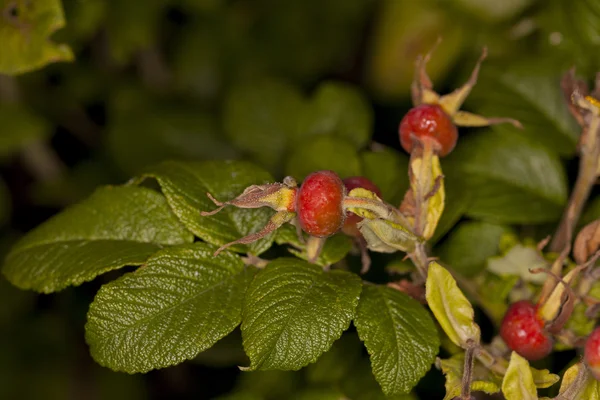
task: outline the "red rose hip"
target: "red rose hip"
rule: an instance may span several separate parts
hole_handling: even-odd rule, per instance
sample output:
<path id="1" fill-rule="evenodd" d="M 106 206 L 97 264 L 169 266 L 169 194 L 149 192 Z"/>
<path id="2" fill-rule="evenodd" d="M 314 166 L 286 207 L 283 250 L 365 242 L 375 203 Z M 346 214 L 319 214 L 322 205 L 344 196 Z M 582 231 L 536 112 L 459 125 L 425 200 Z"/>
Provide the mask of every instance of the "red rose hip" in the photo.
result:
<path id="1" fill-rule="evenodd" d="M 450 153 L 455 147 L 458 137 L 458 131 L 450 116 L 438 105 L 434 104 L 422 104 L 411 109 L 403 118 L 399 127 L 400 142 L 404 150 L 410 153 L 414 146 L 412 134 L 418 138 L 431 138 L 439 144 L 439 155 L 443 157 Z"/>
<path id="2" fill-rule="evenodd" d="M 349 192 L 353 189 L 358 188 L 363 188 L 375 193 L 379 197 L 381 197 L 380 189 L 372 182 L 367 178 L 360 176 L 345 178 L 343 182 L 346 188 L 347 192 Z M 346 219 L 341 231 L 347 235 L 356 237 L 360 235 L 360 231 L 356 225 L 363 219 L 355 214 L 348 211 L 346 214 Z"/>
<path id="3" fill-rule="evenodd" d="M 588 368 L 594 377 L 598 380 L 600 380 L 600 327 L 598 327 L 590 334 L 586 341 L 584 351 L 584 360 Z"/>
<path id="4" fill-rule="evenodd" d="M 544 323 L 536 314 L 537 306 L 528 301 L 524 300 L 512 304 L 508 309 L 501 324 L 500 331 L 500 335 L 509 348 L 530 361 L 538 360 L 547 356 L 551 352 L 553 344 L 550 335 L 544 331 Z"/>
<path id="5" fill-rule="evenodd" d="M 332 235 L 342 228 L 345 218 L 345 213 L 342 207 L 342 202 L 346 193 L 345 187 L 339 176 L 334 171 L 318 171 L 307 176 L 297 194 L 296 201 L 296 211 L 298 215 L 298 219 L 301 229 L 313 236 L 322 237 L 326 237 Z"/>

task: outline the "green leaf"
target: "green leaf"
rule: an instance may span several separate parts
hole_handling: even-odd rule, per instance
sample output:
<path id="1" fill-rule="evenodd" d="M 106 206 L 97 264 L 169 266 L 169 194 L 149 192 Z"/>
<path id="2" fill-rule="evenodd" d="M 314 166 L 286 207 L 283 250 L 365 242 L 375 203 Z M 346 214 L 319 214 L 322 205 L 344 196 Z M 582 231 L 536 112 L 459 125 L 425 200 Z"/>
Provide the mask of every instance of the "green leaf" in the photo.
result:
<path id="1" fill-rule="evenodd" d="M 176 108 L 154 104 L 149 106 L 135 107 L 120 107 L 114 116 L 112 125 L 108 133 L 108 144 L 110 152 L 119 166 L 128 173 L 133 174 L 139 173 L 143 168 L 169 159 L 186 160 L 204 160 L 231 159 L 236 157 L 236 153 L 231 146 L 224 142 L 215 122 L 208 114 L 200 113 L 196 108 L 178 104 Z M 131 148 L 135 148 L 136 152 L 131 152 Z"/>
<path id="2" fill-rule="evenodd" d="M 285 167 L 286 175 L 290 175 L 299 180 L 303 180 L 308 174 L 318 170 L 332 170 L 336 172 L 343 178 L 353 176 L 361 175 L 361 169 L 360 160 L 354 146 L 346 140 L 329 136 L 320 136 L 306 141 L 301 145 L 295 147 L 287 162 Z"/>
<path id="3" fill-rule="evenodd" d="M 193 237 L 176 218 L 170 210 L 164 197 L 153 190 L 136 187 L 108 187 L 99 188 L 91 197 L 79 204 L 73 206 L 52 218 L 29 233 L 15 245 L 7 257 L 3 271 L 10 282 L 19 287 L 48 293 L 60 290 L 70 285 L 78 285 L 106 272 L 128 265 L 139 265 L 145 262 L 148 257 L 165 245 L 173 245 L 191 242 Z"/>
<path id="4" fill-rule="evenodd" d="M 530 366 L 530 369 L 535 386 L 540 389 L 548 388 L 556 383 L 560 380 L 560 376 L 553 374 L 547 369 L 539 370 Z"/>
<path id="5" fill-rule="evenodd" d="M 504 233 L 512 232 L 509 227 L 484 222 L 474 221 L 468 221 L 459 223 L 446 240 L 440 246 L 436 253 L 442 260 L 450 265 L 457 272 L 468 277 L 476 275 L 484 269 L 488 258 L 498 254 L 500 239 Z"/>
<path id="6" fill-rule="evenodd" d="M 59 45 L 48 39 L 54 32 L 64 27 L 65 23 L 63 11 L 60 0 L 39 0 L 28 2 L 8 0 L 2 0 L 0 4 L 0 42 L 4 46 L 0 58 L 0 74 L 15 75 L 25 73 L 42 67 L 49 63 L 61 61 L 72 61 L 74 57 L 71 51 L 67 45 Z"/>
<path id="7" fill-rule="evenodd" d="M 353 317 L 361 290 L 361 280 L 357 275 L 339 270 L 325 272 L 319 267 L 297 259 L 282 258 L 271 262 L 256 277 L 248 290 L 243 311 L 242 333 L 244 348 L 251 361 L 249 370 L 270 369 L 297 370 L 315 361 L 319 356 L 330 348 L 332 344 L 348 328 Z"/>
<path id="8" fill-rule="evenodd" d="M 452 275 L 445 269 L 435 262 L 430 262 L 426 284 L 426 297 L 428 304 L 436 319 L 453 343 L 464 348 L 468 347 L 468 341 L 471 340 L 477 344 L 480 340 L 480 328 L 474 321 L 474 311 L 472 306 L 458 287 Z"/>
<path id="9" fill-rule="evenodd" d="M 327 239 L 315 263 L 321 266 L 329 266 L 343 259 L 349 253 L 352 248 L 353 242 L 349 236 L 339 233 Z M 300 242 L 295 227 L 290 224 L 286 224 L 278 229 L 275 236 L 275 242 L 280 245 L 285 244 L 290 244 L 289 251 L 296 256 L 304 260 L 308 260 L 308 256 L 306 252 L 306 245 Z"/>
<path id="10" fill-rule="evenodd" d="M 440 343 L 436 328 L 430 316 L 423 306 L 407 295 L 394 289 L 384 286 L 364 285 L 355 320 L 359 336 L 365 344 L 370 356 L 374 375 L 386 395 L 406 394 L 414 387 L 430 368 L 438 351 Z"/>
<path id="11" fill-rule="evenodd" d="M 311 140 L 310 136 L 317 135 L 329 135 L 345 139 L 359 149 L 365 146 L 369 141 L 371 136 L 373 120 L 373 113 L 368 102 L 358 89 L 350 85 L 339 82 L 325 82 L 318 87 L 314 96 L 304 109 L 299 118 L 298 126 L 298 133 L 294 143 L 299 144 Z"/>
<path id="12" fill-rule="evenodd" d="M 358 337 L 355 333 L 346 333 L 332 345 L 331 349 L 324 354 L 314 363 L 306 367 L 305 374 L 307 381 L 312 384 L 323 385 L 334 385 L 342 382 L 346 380 L 348 374 L 351 374 L 356 363 L 360 360 L 363 347 Z"/>
<path id="13" fill-rule="evenodd" d="M 549 264 L 535 247 L 525 246 L 516 243 L 507 253 L 502 256 L 494 257 L 490 258 L 487 262 L 487 269 L 492 272 L 500 276 L 509 275 L 516 275 L 525 281 L 539 284 L 543 284 L 547 278 L 546 274 L 540 273 L 535 274 L 530 272 L 530 270 L 540 268 L 547 269 L 551 268 Z"/>
<path id="14" fill-rule="evenodd" d="M 409 187 L 408 172 L 409 157 L 390 148 L 385 147 L 380 150 L 370 151 L 365 151 L 360 154 L 363 168 L 363 175 L 377 185 L 381 191 L 383 199 L 394 205 L 399 205 Z"/>
<path id="15" fill-rule="evenodd" d="M 266 208 L 254 209 L 240 209 L 233 207 L 227 207 L 216 215 L 203 217 L 199 212 L 212 210 L 217 207 L 207 196 L 208 191 L 217 199 L 223 201 L 230 200 L 242 193 L 245 188 L 253 184 L 271 183 L 273 179 L 268 172 L 250 163 L 234 161 L 179 162 L 168 161 L 148 169 L 144 176 L 156 178 L 173 211 L 186 227 L 197 236 L 210 243 L 220 246 L 259 230 L 267 224 L 272 212 Z M 274 235 L 248 245 L 236 245 L 229 248 L 234 251 L 243 252 L 250 251 L 255 254 L 259 254 L 270 247 Z"/>
<path id="16" fill-rule="evenodd" d="M 567 198 L 567 189 L 565 173 L 558 157 L 538 144 L 511 132 L 493 129 L 465 138 L 457 148 L 446 160 L 445 168 L 449 167 L 454 175 L 461 176 L 466 185 L 466 189 L 472 192 L 472 200 L 466 212 L 471 217 L 497 223 L 514 224 L 529 224 L 554 221 L 560 218 Z"/>
<path id="17" fill-rule="evenodd" d="M 475 111 L 483 115 L 509 117 L 519 120 L 523 125 L 524 129 L 519 129 L 509 124 L 498 125 L 494 129 L 500 132 L 510 132 L 516 135 L 527 137 L 532 141 L 552 150 L 563 156 L 572 156 L 575 151 L 580 129 L 569 111 L 560 86 L 560 80 L 564 71 L 552 63 L 537 58 L 523 62 L 512 62 L 508 65 L 487 65 L 482 69 L 480 78 L 469 99 Z"/>
<path id="18" fill-rule="evenodd" d="M 108 40 L 110 44 L 109 48 L 111 55 L 116 62 L 120 64 L 124 64 L 143 49 L 147 49 L 153 46 L 157 41 L 159 24 L 164 5 L 163 0 L 146 0 L 141 8 L 138 3 L 131 1 L 124 1 L 112 0 L 108 9 L 108 18 L 106 24 Z"/>
<path id="19" fill-rule="evenodd" d="M 445 384 L 446 392 L 444 400 L 451 400 L 460 396 L 462 387 L 462 380 L 464 372 L 464 359 L 465 355 L 461 352 L 448 359 L 440 359 L 436 364 L 441 369 L 445 376 Z M 496 376 L 488 369 L 482 365 L 479 361 L 475 360 L 471 385 L 471 390 L 484 392 L 490 394 L 494 394 L 500 392 L 501 377 Z"/>
<path id="20" fill-rule="evenodd" d="M 33 142 L 45 139 L 49 137 L 52 129 L 46 121 L 21 106 L 4 104 L 0 108 L 0 159 L 9 156 L 23 149 L 24 147 Z"/>
<path id="21" fill-rule="evenodd" d="M 145 266 L 102 287 L 90 307 L 86 329 L 86 339 L 92 355 L 97 362 L 114 370 L 131 373 L 144 372 L 177 364 L 193 358 L 231 332 L 240 323 L 242 306 L 245 291 L 253 275 L 253 270 L 246 268 L 240 257 L 226 251 L 217 257 L 211 256 L 217 248 L 203 243 L 196 243 L 162 250 L 149 259 Z"/>
<path id="22" fill-rule="evenodd" d="M 235 146 L 246 152 L 263 165 L 270 169 L 278 168 L 283 160 L 288 144 L 288 138 L 293 137 L 297 129 L 298 111 L 303 105 L 303 99 L 296 88 L 287 83 L 275 80 L 263 80 L 235 86 L 228 95 L 224 107 L 224 126 L 226 134 Z"/>
<path id="23" fill-rule="evenodd" d="M 529 365 L 528 361 L 515 352 L 513 351 L 511 355 L 510 361 L 502 383 L 502 392 L 507 400 L 538 400 L 537 391 Z"/>

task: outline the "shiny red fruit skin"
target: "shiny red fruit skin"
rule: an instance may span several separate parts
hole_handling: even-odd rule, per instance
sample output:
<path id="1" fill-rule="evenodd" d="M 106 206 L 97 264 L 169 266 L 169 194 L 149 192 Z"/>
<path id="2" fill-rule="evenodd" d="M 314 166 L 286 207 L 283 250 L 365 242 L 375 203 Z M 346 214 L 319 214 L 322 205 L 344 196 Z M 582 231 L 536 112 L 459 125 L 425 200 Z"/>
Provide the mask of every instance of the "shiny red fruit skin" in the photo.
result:
<path id="1" fill-rule="evenodd" d="M 600 380 L 600 327 L 598 327 L 590 334 L 586 341 L 584 351 L 584 360 L 590 371 L 594 377 L 598 380 Z"/>
<path id="2" fill-rule="evenodd" d="M 428 137 L 432 138 L 440 145 L 439 154 L 442 157 L 450 153 L 455 147 L 458 137 L 458 131 L 450 116 L 438 105 L 434 104 L 422 104 L 411 109 L 403 118 L 399 127 L 400 142 L 404 150 L 410 153 L 413 147 L 413 141 L 411 134 L 419 138 Z"/>
<path id="3" fill-rule="evenodd" d="M 552 340 L 549 334 L 544 331 L 544 323 L 536 314 L 537 306 L 526 300 L 523 300 L 512 304 L 508 309 L 501 324 L 500 331 L 500 335 L 509 348 L 530 361 L 540 360 L 550 354 L 553 344 Z"/>
<path id="4" fill-rule="evenodd" d="M 298 215 L 298 219 L 302 230 L 314 236 L 321 237 L 326 237 L 332 235 L 342 228 L 345 218 L 345 213 L 342 207 L 342 202 L 346 194 L 345 186 L 339 176 L 334 171 L 319 171 L 313 173 L 306 177 L 297 194 L 296 201 L 296 211 Z"/>
<path id="5" fill-rule="evenodd" d="M 375 184 L 365 177 L 359 176 L 352 177 L 346 178 L 343 181 L 347 191 L 348 193 L 353 189 L 361 187 L 375 193 L 379 197 L 381 197 L 381 191 Z M 362 218 L 355 214 L 347 211 L 346 215 L 346 219 L 342 228 L 342 232 L 350 236 L 356 237 L 360 236 L 360 232 L 356 224 L 362 220 Z"/>

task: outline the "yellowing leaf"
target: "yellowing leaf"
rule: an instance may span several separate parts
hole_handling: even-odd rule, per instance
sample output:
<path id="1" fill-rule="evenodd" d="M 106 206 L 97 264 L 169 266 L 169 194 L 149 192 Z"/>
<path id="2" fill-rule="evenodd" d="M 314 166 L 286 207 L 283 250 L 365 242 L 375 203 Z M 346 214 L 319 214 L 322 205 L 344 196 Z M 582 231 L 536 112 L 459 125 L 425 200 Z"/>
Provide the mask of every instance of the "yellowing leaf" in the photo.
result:
<path id="1" fill-rule="evenodd" d="M 60 0 L 0 0 L 0 41 L 2 48 L 0 55 L 0 73 L 15 75 L 31 71 L 40 68 L 49 63 L 73 60 L 73 54 L 68 46 L 56 44 L 49 40 L 51 34 L 65 25 L 64 16 Z"/>
<path id="2" fill-rule="evenodd" d="M 479 344 L 480 338 L 480 328 L 474 321 L 474 311 L 472 306 L 458 287 L 455 280 L 450 273 L 436 262 L 430 263 L 426 284 L 426 298 L 431 310 L 444 331 L 453 342 L 458 345 L 466 349 L 469 339 Z"/>
<path id="3" fill-rule="evenodd" d="M 528 361 L 513 351 L 511 357 L 510 362 L 502 383 L 502 391 L 507 400 L 536 400 L 538 399 L 536 387 L 533 378 Z"/>
<path id="4" fill-rule="evenodd" d="M 437 364 L 444 374 L 446 379 L 445 385 L 446 393 L 444 400 L 451 400 L 460 395 L 461 393 L 463 372 L 464 368 L 464 353 L 459 353 L 448 359 L 438 360 Z M 477 361 L 475 361 L 471 385 L 471 391 L 480 391 L 491 394 L 500 392 L 500 377 L 496 376 L 492 372 Z"/>
<path id="5" fill-rule="evenodd" d="M 539 389 L 547 388 L 553 385 L 560 380 L 559 376 L 550 372 L 550 371 L 546 369 L 541 370 L 535 369 L 537 368 L 530 367 L 531 372 L 535 386 Z"/>
<path id="6" fill-rule="evenodd" d="M 600 400 L 600 382 L 591 376 L 581 362 L 572 366 L 564 373 L 563 378 L 559 392 L 564 398 L 575 399 L 596 400 Z"/>

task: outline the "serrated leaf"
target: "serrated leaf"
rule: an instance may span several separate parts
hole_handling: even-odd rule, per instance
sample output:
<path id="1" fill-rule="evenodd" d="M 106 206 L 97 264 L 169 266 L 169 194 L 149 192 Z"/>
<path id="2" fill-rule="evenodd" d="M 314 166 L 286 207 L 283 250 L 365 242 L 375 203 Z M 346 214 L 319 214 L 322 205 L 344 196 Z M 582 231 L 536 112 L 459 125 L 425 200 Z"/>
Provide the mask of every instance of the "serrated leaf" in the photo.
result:
<path id="1" fill-rule="evenodd" d="M 464 353 L 461 352 L 448 359 L 440 359 L 436 364 L 441 369 L 445 376 L 445 384 L 446 392 L 444 400 L 451 400 L 460 396 L 462 388 L 462 381 L 464 370 Z M 501 378 L 495 375 L 488 369 L 482 365 L 479 361 L 475 360 L 473 368 L 473 372 L 471 384 L 471 390 L 484 392 L 490 394 L 494 394 L 500 392 Z"/>
<path id="2" fill-rule="evenodd" d="M 220 246 L 257 231 L 266 225 L 273 212 L 265 208 L 255 209 L 240 209 L 233 207 L 228 207 L 213 216 L 201 216 L 199 211 L 211 211 L 217 207 L 207 196 L 208 191 L 218 200 L 225 201 L 235 198 L 247 187 L 253 184 L 273 183 L 273 179 L 268 172 L 247 162 L 235 161 L 179 162 L 168 161 L 149 168 L 143 176 L 156 178 L 173 211 L 186 227 L 197 236 L 210 243 Z M 259 254 L 269 248 L 272 242 L 273 234 L 249 245 L 236 245 L 228 248 L 233 251 L 244 252 L 249 251 L 255 254 Z"/>
<path id="3" fill-rule="evenodd" d="M 536 248 L 517 244 L 502 256 L 494 257 L 487 260 L 487 269 L 492 272 L 498 275 L 516 275 L 525 281 L 539 284 L 543 284 L 547 278 L 546 274 L 540 273 L 535 274 L 530 272 L 530 269 L 534 269 L 538 268 L 549 269 L 549 264 Z"/>
<path id="4" fill-rule="evenodd" d="M 315 263 L 322 266 L 329 266 L 341 260 L 349 253 L 352 248 L 352 238 L 343 234 L 337 234 L 327 238 Z M 291 253 L 304 260 L 308 260 L 308 256 L 306 252 L 306 245 L 300 242 L 295 227 L 290 224 L 286 224 L 278 229 L 275 235 L 275 242 L 280 245 L 287 244 L 292 245 L 288 249 Z"/>
<path id="5" fill-rule="evenodd" d="M 271 169 L 277 168 L 283 160 L 284 155 L 288 145 L 288 139 L 296 134 L 299 109 L 303 106 L 303 99 L 295 87 L 285 82 L 274 80 L 263 80 L 235 86 L 228 95 L 224 107 L 224 126 L 226 134 L 235 146 L 248 153 L 263 165 Z"/>
<path id="6" fill-rule="evenodd" d="M 412 389 L 431 367 L 440 344 L 438 334 L 432 319 L 423 306 L 406 294 L 386 286 L 364 285 L 354 323 L 357 328 L 359 336 L 366 346 L 370 356 L 373 373 L 386 395 L 396 395 L 408 393 Z"/>
<path id="7" fill-rule="evenodd" d="M 171 212 L 164 197 L 153 190 L 133 186 L 119 187 L 106 186 L 99 189 L 88 199 L 67 209 L 36 228 L 18 242 L 7 256 L 3 271 L 10 282 L 23 289 L 31 289 L 47 293 L 60 290 L 70 285 L 78 285 L 106 272 L 128 265 L 139 265 L 145 262 L 148 257 L 165 245 L 175 245 L 191 242 L 194 238 L 183 226 Z"/>
<path id="8" fill-rule="evenodd" d="M 515 352 L 513 351 L 511 355 L 510 361 L 502 383 L 502 392 L 507 400 L 536 400 L 538 399 L 536 387 L 534 383 L 528 361 Z"/>
<path id="9" fill-rule="evenodd" d="M 405 155 L 387 147 L 380 150 L 372 151 L 365 151 L 360 154 L 363 170 L 363 175 L 377 185 L 381 191 L 383 199 L 394 205 L 399 205 L 405 193 L 409 188 L 408 171 L 409 158 Z"/>
<path id="10" fill-rule="evenodd" d="M 600 400 L 600 384 L 587 370 L 583 363 L 580 362 L 573 365 L 565 371 L 560 387 L 559 394 L 565 395 L 568 393 L 571 399 Z"/>
<path id="11" fill-rule="evenodd" d="M 474 321 L 474 311 L 472 306 L 458 287 L 452 275 L 444 268 L 435 262 L 430 262 L 426 284 L 426 298 L 429 306 L 434 315 L 446 334 L 455 344 L 464 348 L 468 347 L 467 341 L 472 340 L 477 344 L 480 340 L 480 328 Z"/>
<path id="12" fill-rule="evenodd" d="M 373 114 L 370 105 L 359 90 L 352 86 L 341 82 L 325 82 L 318 87 L 313 97 L 300 115 L 298 125 L 298 132 L 295 139 L 295 144 L 300 144 L 305 141 L 311 140 L 310 136 L 317 135 L 329 135 L 345 139 L 359 149 L 367 144 L 371 136 L 373 120 Z"/>
<path id="13" fill-rule="evenodd" d="M 452 154 L 445 161 L 444 168 L 451 167 L 453 175 L 460 176 L 473 197 L 465 214 L 471 217 L 497 223 L 514 224 L 528 224 L 554 221 L 560 218 L 567 196 L 567 189 L 565 172 L 557 155 L 524 137 L 510 132 L 495 130 L 490 130 L 465 138 Z"/>
<path id="14" fill-rule="evenodd" d="M 483 115 L 492 115 L 515 118 L 525 127 L 521 130 L 509 124 L 498 125 L 494 129 L 502 133 L 509 132 L 529 138 L 533 141 L 564 156 L 570 156 L 574 153 L 580 129 L 570 114 L 560 86 L 560 79 L 564 72 L 553 63 L 537 59 L 523 62 L 511 62 L 509 66 L 501 65 L 487 65 L 482 69 L 480 78 L 469 99 L 475 111 Z"/>
<path id="15" fill-rule="evenodd" d="M 49 137 L 51 132 L 51 128 L 48 123 L 38 116 L 32 113 L 23 107 L 15 105 L 2 104 L 0 108 L 0 158 L 9 156 L 21 150 L 29 144 L 36 141 L 45 139 Z"/>
<path id="16" fill-rule="evenodd" d="M 252 269 L 246 268 L 240 257 L 227 251 L 214 258 L 212 254 L 217 248 L 203 243 L 197 243 L 166 249 L 157 253 L 140 269 L 102 287 L 90 307 L 86 329 L 86 339 L 92 355 L 97 362 L 114 370 L 132 373 L 167 367 L 193 358 L 231 332 L 240 323 L 242 306 L 245 291 L 254 273 Z"/>
<path id="17" fill-rule="evenodd" d="M 50 35 L 65 26 L 64 14 L 60 0 L 39 0 L 27 2 L 8 0 L 2 0 L 0 4 L 0 41 L 3 45 L 3 49 L 0 55 L 0 73 L 14 75 L 25 73 L 42 67 L 49 63 L 64 61 L 72 61 L 74 57 L 68 45 L 59 45 L 49 40 Z"/>
<path id="18" fill-rule="evenodd" d="M 325 272 L 319 267 L 297 259 L 282 258 L 271 262 L 256 277 L 248 290 L 244 306 L 242 328 L 242 333 L 244 348 L 251 361 L 249 370 L 270 369 L 297 370 L 315 361 L 319 356 L 330 348 L 332 344 L 348 328 L 353 317 L 361 290 L 361 280 L 357 275 L 339 270 Z"/>
<path id="19" fill-rule="evenodd" d="M 351 143 L 344 139 L 327 136 L 321 136 L 309 140 L 294 148 L 285 166 L 286 175 L 290 175 L 299 180 L 303 180 L 307 175 L 315 171 L 322 170 L 332 170 L 339 174 L 342 178 L 353 176 L 361 175 L 361 169 L 360 160 L 356 150 Z"/>
<path id="20" fill-rule="evenodd" d="M 467 277 L 474 276 L 484 269 L 488 258 L 498 254 L 500 239 L 504 233 L 513 232 L 509 228 L 505 226 L 476 221 L 460 222 L 440 246 L 436 253 L 445 262 L 452 266 L 453 270 Z"/>

